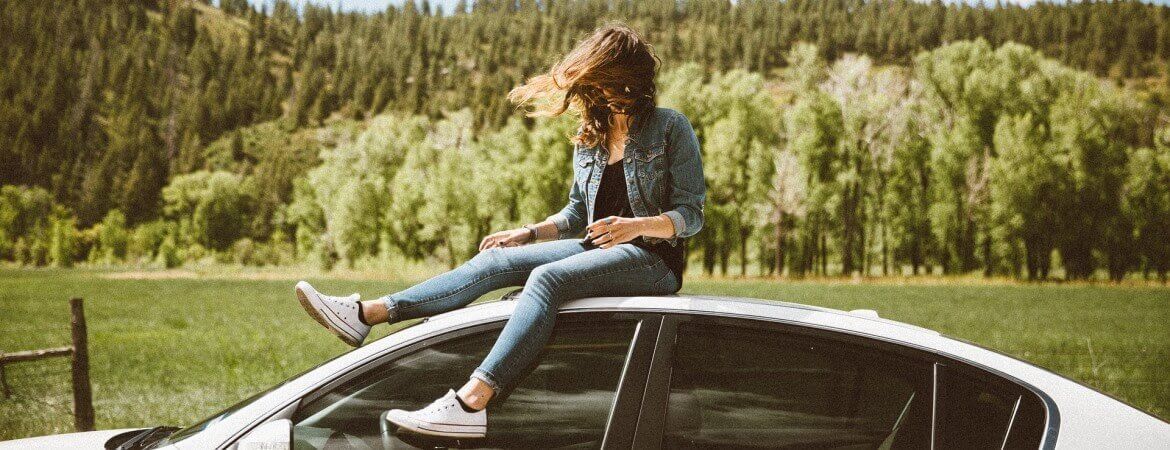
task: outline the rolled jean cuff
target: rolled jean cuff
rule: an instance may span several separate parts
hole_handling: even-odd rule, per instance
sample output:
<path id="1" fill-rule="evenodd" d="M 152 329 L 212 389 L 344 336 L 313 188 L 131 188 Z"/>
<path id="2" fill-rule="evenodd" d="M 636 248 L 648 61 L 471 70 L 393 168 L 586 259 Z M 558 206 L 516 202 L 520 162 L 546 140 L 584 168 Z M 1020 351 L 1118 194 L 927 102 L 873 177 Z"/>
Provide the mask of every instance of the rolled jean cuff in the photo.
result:
<path id="1" fill-rule="evenodd" d="M 385 323 L 389 324 L 400 320 L 400 314 L 397 301 L 388 295 L 377 299 L 383 302 L 387 310 L 388 319 Z"/>
<path id="2" fill-rule="evenodd" d="M 685 234 L 686 227 L 686 223 L 681 213 L 675 210 L 671 210 L 664 213 L 671 221 L 674 227 L 674 237 L 679 237 Z"/>
<path id="3" fill-rule="evenodd" d="M 485 383 L 493 390 L 494 394 L 499 394 L 501 390 L 500 383 L 489 373 L 481 369 L 477 369 L 469 376 L 473 379 L 477 379 Z"/>

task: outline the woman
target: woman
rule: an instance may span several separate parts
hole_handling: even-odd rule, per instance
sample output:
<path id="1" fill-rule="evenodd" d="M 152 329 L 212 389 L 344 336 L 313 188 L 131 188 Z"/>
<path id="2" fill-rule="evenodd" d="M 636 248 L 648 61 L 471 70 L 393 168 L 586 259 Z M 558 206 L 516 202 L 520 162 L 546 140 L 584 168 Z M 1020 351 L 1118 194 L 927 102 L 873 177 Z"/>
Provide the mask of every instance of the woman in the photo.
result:
<path id="1" fill-rule="evenodd" d="M 417 411 L 390 410 L 385 417 L 400 428 L 424 434 L 455 437 L 483 437 L 486 431 L 486 406 L 503 390 L 511 388 L 526 367 L 533 363 L 549 338 L 558 306 L 567 300 L 595 296 L 653 295 L 671 294 L 680 290 L 684 263 L 684 240 L 702 228 L 705 187 L 697 139 L 688 120 L 678 112 L 656 107 L 654 80 L 659 63 L 650 46 L 634 31 L 624 26 L 607 26 L 590 35 L 548 73 L 530 79 L 508 95 L 516 105 L 538 104 L 532 115 L 556 116 L 570 110 L 580 116 L 580 130 L 574 138 L 574 177 L 567 206 L 544 221 L 484 237 L 477 255 L 456 269 L 377 300 L 360 302 L 356 294 L 346 297 L 323 296 L 302 280 L 295 287 L 297 297 L 311 316 L 350 345 L 360 346 L 372 325 L 433 315 L 460 308 L 490 291 L 509 286 L 524 286 L 513 314 L 489 354 L 465 385 Z M 561 102 L 536 101 L 564 94 Z M 585 231 L 585 240 L 569 239 Z"/>

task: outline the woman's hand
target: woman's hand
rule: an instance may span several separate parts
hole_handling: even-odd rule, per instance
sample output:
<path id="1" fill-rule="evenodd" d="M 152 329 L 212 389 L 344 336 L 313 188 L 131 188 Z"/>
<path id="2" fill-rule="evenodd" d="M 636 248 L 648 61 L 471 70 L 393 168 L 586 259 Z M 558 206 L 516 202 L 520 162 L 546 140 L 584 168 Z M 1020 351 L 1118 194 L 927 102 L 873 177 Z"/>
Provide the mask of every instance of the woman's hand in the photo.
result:
<path id="1" fill-rule="evenodd" d="M 586 227 L 587 231 L 586 237 L 599 247 L 605 249 L 630 241 L 640 236 L 663 238 L 670 238 L 675 236 L 673 222 L 665 214 L 660 216 L 629 218 L 612 216 L 601 219 Z"/>
<path id="2" fill-rule="evenodd" d="M 611 248 L 619 244 L 628 242 L 642 235 L 642 231 L 645 229 L 644 218 L 630 218 L 611 216 L 594 222 L 586 227 L 587 231 L 586 238 L 591 240 L 593 244 L 603 249 Z"/>
<path id="3" fill-rule="evenodd" d="M 494 233 L 487 236 L 482 240 L 479 246 L 479 251 L 497 247 L 512 247 L 527 244 L 534 240 L 533 232 L 526 228 L 518 228 L 520 229 L 507 230 Z"/>

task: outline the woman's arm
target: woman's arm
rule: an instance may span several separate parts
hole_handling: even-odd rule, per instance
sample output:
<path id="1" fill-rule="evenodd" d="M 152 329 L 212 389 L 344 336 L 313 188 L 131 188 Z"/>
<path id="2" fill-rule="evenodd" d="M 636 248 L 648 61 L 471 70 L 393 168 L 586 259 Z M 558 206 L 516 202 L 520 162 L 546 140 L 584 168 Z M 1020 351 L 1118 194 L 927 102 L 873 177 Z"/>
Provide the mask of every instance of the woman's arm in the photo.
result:
<path id="1" fill-rule="evenodd" d="M 676 117 L 669 136 L 672 146 L 667 154 L 671 176 L 671 188 L 670 201 L 673 209 L 663 213 L 674 223 L 675 236 L 684 238 L 692 236 L 702 229 L 704 221 L 704 207 L 706 187 L 698 140 L 693 128 L 687 118 L 680 113 Z"/>
<path id="2" fill-rule="evenodd" d="M 556 237 L 558 233 L 558 226 L 552 221 L 547 219 L 539 223 L 515 229 L 497 232 L 487 236 L 482 240 L 479 246 L 479 251 L 497 247 L 508 247 L 522 245 Z"/>
<path id="3" fill-rule="evenodd" d="M 586 237 L 591 239 L 594 244 L 602 248 L 609 248 L 622 243 L 628 242 L 640 236 L 660 238 L 670 238 L 676 235 L 673 221 L 665 213 L 657 216 L 629 218 L 613 216 L 601 219 L 588 226 Z"/>
<path id="4" fill-rule="evenodd" d="M 581 233 L 585 227 L 587 219 L 587 209 L 584 195 L 576 181 L 576 171 L 580 169 L 575 163 L 573 167 L 574 175 L 568 198 L 568 202 L 562 210 L 550 216 L 544 221 L 538 224 L 547 229 L 546 223 L 553 223 L 552 232 L 545 233 L 543 228 L 538 239 L 562 239 L 572 237 Z"/>

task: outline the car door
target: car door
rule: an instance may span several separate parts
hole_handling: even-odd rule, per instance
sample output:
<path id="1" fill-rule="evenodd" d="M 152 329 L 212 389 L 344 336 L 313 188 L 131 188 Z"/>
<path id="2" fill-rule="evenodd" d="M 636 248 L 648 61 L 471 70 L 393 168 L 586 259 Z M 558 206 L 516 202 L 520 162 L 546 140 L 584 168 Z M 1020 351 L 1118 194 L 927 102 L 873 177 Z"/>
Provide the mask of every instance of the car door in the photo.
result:
<path id="1" fill-rule="evenodd" d="M 503 321 L 473 326 L 441 335 L 396 351 L 345 375 L 305 398 L 292 417 L 294 448 L 364 448 L 379 449 L 429 447 L 481 448 L 598 448 L 608 442 L 629 442 L 633 432 L 633 421 L 627 418 L 635 416 L 661 316 L 643 314 L 562 312 L 548 345 L 514 389 L 493 400 L 489 408 L 487 437 L 480 439 L 443 439 L 394 432 L 380 418 L 382 412 L 396 408 L 411 410 L 420 408 L 452 389 L 458 389 L 487 354 L 503 326 Z"/>
<path id="2" fill-rule="evenodd" d="M 1038 397 L 1016 384 L 926 352 L 864 337 L 791 325 L 737 318 L 667 315 L 661 332 L 675 335 L 656 349 L 644 404 L 639 419 L 635 448 L 776 448 L 891 449 L 908 448 L 1037 448 L 1043 431 L 1043 410 Z"/>

